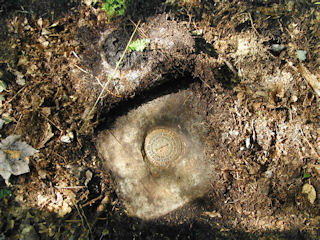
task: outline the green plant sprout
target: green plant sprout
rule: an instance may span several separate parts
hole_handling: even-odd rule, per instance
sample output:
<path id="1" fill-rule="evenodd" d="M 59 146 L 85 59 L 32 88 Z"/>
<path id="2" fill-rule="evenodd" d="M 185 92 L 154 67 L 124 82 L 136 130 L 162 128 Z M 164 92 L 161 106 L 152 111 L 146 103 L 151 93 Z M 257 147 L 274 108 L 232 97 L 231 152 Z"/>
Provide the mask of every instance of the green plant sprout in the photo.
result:
<path id="1" fill-rule="evenodd" d="M 0 199 L 2 199 L 7 196 L 10 196 L 12 194 L 10 190 L 6 189 L 0 189 Z"/>
<path id="2" fill-rule="evenodd" d="M 103 8 L 106 12 L 108 17 L 111 19 L 116 16 L 122 16 L 124 15 L 128 5 L 129 5 L 130 1 L 131 0 L 105 0 L 105 1 L 102 5 L 102 10 Z"/>
<path id="3" fill-rule="evenodd" d="M 132 51 L 137 51 L 141 52 L 145 50 L 144 49 L 150 44 L 150 39 L 138 39 L 134 41 L 129 45 L 129 50 Z"/>
<path id="4" fill-rule="evenodd" d="M 304 168 L 302 179 L 303 180 L 307 179 L 311 177 L 311 174 L 307 173 L 306 172 Z"/>

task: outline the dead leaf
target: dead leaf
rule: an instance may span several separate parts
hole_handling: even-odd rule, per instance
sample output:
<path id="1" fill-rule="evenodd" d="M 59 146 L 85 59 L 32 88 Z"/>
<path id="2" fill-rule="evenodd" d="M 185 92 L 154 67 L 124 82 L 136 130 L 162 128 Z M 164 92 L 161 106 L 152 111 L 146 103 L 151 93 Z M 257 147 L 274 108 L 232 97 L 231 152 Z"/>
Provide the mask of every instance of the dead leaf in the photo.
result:
<path id="1" fill-rule="evenodd" d="M 41 139 L 41 141 L 37 146 L 37 148 L 43 148 L 45 145 L 54 135 L 52 131 L 52 128 L 50 124 L 48 123 L 46 124 L 45 125 L 45 129 L 43 133 L 43 135 Z"/>
<path id="2" fill-rule="evenodd" d="M 11 175 L 11 174 L 16 175 L 20 175 L 26 173 L 30 171 L 29 166 L 29 161 L 28 157 L 38 152 L 38 151 L 29 145 L 25 142 L 19 142 L 20 136 L 18 135 L 11 135 L 1 141 L 0 146 L 0 174 L 4 179 L 7 185 L 9 183 L 8 181 Z"/>
<path id="3" fill-rule="evenodd" d="M 203 215 L 205 215 L 211 218 L 221 218 L 222 217 L 220 213 L 216 211 L 211 211 L 213 212 L 204 212 Z"/>
<path id="4" fill-rule="evenodd" d="M 21 156 L 21 152 L 16 150 L 4 150 L 2 151 L 9 155 L 9 158 L 12 159 L 19 159 Z"/>
<path id="5" fill-rule="evenodd" d="M 16 83 L 21 86 L 24 86 L 25 84 L 25 80 L 24 76 L 21 72 L 14 70 L 13 69 L 13 73 L 16 77 Z"/>

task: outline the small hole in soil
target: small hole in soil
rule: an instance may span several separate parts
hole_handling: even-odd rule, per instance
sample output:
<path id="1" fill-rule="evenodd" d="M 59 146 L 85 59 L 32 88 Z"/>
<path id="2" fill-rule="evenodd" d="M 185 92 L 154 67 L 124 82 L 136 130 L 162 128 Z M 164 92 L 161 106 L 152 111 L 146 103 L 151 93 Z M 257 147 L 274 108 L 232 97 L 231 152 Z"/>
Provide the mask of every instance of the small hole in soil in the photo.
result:
<path id="1" fill-rule="evenodd" d="M 217 71 L 216 78 L 217 81 L 222 84 L 223 87 L 227 89 L 231 89 L 235 87 L 239 82 L 240 81 L 237 75 L 236 77 L 231 70 L 225 65 L 224 65 Z"/>
<path id="2" fill-rule="evenodd" d="M 217 58 L 218 56 L 218 55 L 214 47 L 213 48 L 213 44 L 208 43 L 205 39 L 201 37 L 197 37 L 196 39 L 195 37 L 195 42 L 196 52 L 198 53 L 203 52 L 207 54 L 212 57 Z"/>
<path id="3" fill-rule="evenodd" d="M 56 26 L 55 28 L 57 32 L 58 33 L 62 32 L 64 30 L 64 26 L 60 25 Z M 72 23 L 72 20 L 71 21 Z"/>
<path id="4" fill-rule="evenodd" d="M 101 179 L 100 177 L 95 175 L 96 176 L 93 176 L 92 180 L 88 183 L 87 188 L 88 188 L 90 192 L 88 196 L 89 199 L 92 199 L 98 197 L 101 193 Z"/>
<path id="5" fill-rule="evenodd" d="M 55 107 L 56 105 L 56 104 L 53 98 L 45 98 L 43 103 L 42 106 L 43 107 Z"/>
<path id="6" fill-rule="evenodd" d="M 250 26 L 251 28 L 251 23 L 249 21 L 245 21 L 247 22 L 244 22 L 240 24 L 238 24 L 235 28 L 236 31 L 239 32 L 245 31 L 244 30 L 249 28 Z"/>
<path id="7" fill-rule="evenodd" d="M 130 37 L 129 33 L 133 30 L 128 28 L 129 29 L 124 29 L 116 30 L 110 34 L 109 35 L 104 41 L 102 48 L 105 54 L 106 60 L 112 67 L 115 67 L 117 63 L 121 57 L 126 47 L 127 42 L 128 42 Z M 126 55 L 122 61 L 120 65 L 120 69 L 124 70 L 136 67 L 135 66 L 140 64 L 141 60 L 142 59 L 143 59 L 144 52 L 134 51 L 132 52 L 128 51 Z"/>

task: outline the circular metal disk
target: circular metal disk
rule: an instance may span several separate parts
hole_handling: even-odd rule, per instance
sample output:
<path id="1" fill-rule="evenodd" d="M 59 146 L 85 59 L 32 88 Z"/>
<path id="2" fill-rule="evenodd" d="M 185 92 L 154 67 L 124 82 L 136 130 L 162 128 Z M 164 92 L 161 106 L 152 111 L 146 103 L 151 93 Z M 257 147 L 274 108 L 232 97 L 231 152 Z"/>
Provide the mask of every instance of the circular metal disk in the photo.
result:
<path id="1" fill-rule="evenodd" d="M 145 141 L 144 148 L 147 158 L 152 164 L 156 166 L 165 167 L 174 161 L 178 159 L 182 155 L 183 151 L 183 144 L 182 137 L 177 133 L 171 129 L 162 127 L 163 128 L 157 128 L 153 130 L 146 136 Z"/>

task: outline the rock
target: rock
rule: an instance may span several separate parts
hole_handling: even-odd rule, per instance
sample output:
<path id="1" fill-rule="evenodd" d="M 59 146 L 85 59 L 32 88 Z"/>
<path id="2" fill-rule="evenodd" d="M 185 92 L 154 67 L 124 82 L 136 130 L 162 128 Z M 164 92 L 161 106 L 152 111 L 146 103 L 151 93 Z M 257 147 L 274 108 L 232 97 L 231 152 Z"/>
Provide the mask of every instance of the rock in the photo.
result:
<path id="1" fill-rule="evenodd" d="M 310 184 L 304 184 L 302 188 L 302 194 L 306 194 L 307 196 L 307 198 L 311 204 L 315 204 L 314 203 L 316 199 L 316 192 L 314 187 Z"/>

